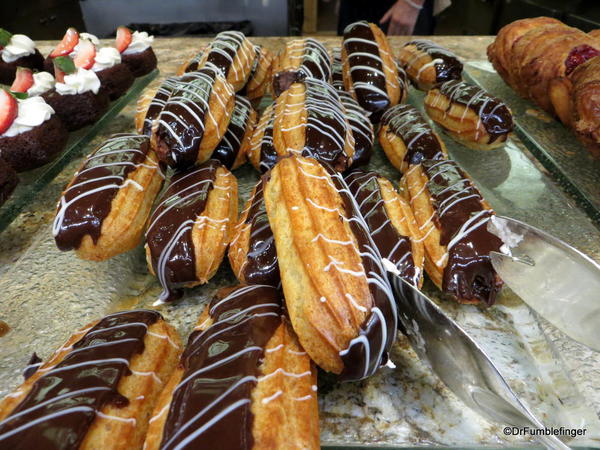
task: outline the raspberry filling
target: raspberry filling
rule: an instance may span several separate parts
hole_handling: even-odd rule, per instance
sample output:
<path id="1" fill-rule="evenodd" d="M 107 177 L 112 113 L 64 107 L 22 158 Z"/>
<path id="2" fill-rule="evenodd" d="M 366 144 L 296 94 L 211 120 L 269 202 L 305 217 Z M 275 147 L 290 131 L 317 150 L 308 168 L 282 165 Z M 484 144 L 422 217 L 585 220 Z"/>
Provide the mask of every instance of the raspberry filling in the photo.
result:
<path id="1" fill-rule="evenodd" d="M 584 44 L 572 49 L 565 61 L 566 71 L 566 75 L 571 74 L 576 67 L 590 59 L 600 54 L 600 51 L 588 45 Z"/>

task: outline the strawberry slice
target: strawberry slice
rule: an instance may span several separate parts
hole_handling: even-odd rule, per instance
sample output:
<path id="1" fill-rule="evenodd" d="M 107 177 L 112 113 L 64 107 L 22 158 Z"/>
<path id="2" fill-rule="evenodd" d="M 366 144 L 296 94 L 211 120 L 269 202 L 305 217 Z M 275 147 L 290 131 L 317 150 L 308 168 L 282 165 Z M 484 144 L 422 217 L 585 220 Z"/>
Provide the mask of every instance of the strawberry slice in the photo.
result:
<path id="1" fill-rule="evenodd" d="M 132 40 L 132 35 L 131 30 L 124 26 L 120 26 L 117 30 L 116 37 L 116 46 L 117 50 L 121 53 L 127 49 L 130 44 Z"/>
<path id="2" fill-rule="evenodd" d="M 76 67 L 86 69 L 91 69 L 94 64 L 96 54 L 96 50 L 94 45 L 90 40 L 84 39 L 79 42 L 77 52 L 74 59 L 74 63 Z"/>
<path id="3" fill-rule="evenodd" d="M 0 134 L 2 134 L 9 129 L 12 124 L 17 116 L 18 110 L 18 104 L 16 98 L 11 95 L 8 91 L 4 89 L 0 89 Z"/>
<path id="4" fill-rule="evenodd" d="M 62 40 L 53 51 L 50 55 L 51 58 L 54 58 L 67 55 L 72 52 L 75 47 L 79 41 L 79 34 L 75 28 L 71 27 L 66 32 Z"/>
<path id="5" fill-rule="evenodd" d="M 30 68 L 18 67 L 16 72 L 16 76 L 14 81 L 10 89 L 12 92 L 26 93 L 30 87 L 34 84 L 33 72 Z"/>

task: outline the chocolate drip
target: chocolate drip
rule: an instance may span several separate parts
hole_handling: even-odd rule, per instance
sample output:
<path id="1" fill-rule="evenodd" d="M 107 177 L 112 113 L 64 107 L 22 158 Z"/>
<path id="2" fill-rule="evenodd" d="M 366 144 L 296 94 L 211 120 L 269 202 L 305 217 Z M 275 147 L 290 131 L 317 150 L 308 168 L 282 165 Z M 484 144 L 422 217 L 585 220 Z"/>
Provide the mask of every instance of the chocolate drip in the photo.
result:
<path id="1" fill-rule="evenodd" d="M 154 311 L 138 310 L 110 314 L 93 327 L 77 342 L 60 363 L 42 375 L 33 385 L 30 391 L 5 420 L 0 423 L 0 447 L 8 449 L 74 449 L 79 448 L 98 412 L 109 404 L 121 407 L 128 406 L 129 400 L 118 392 L 118 386 L 122 378 L 130 374 L 129 363 L 134 355 L 142 353 L 144 349 L 144 340 L 148 327 L 158 321 L 161 315 Z"/>
<path id="2" fill-rule="evenodd" d="M 211 64 L 221 72 L 224 77 L 226 78 L 237 54 L 245 39 L 244 34 L 238 31 L 225 31 L 216 35 L 215 39 L 212 41 L 207 50 L 209 52 L 205 64 Z"/>
<path id="3" fill-rule="evenodd" d="M 247 283 L 252 284 L 263 284 L 278 287 L 280 283 L 280 278 L 278 262 L 274 238 L 267 216 L 264 200 L 264 185 L 266 181 L 264 176 L 256 186 L 245 223 L 251 224 L 250 233 L 249 246 L 246 258 L 247 262 L 244 267 L 244 278 Z"/>
<path id="4" fill-rule="evenodd" d="M 209 313 L 213 323 L 204 331 L 196 330 L 190 336 L 181 360 L 184 371 L 180 384 L 175 388 L 164 428 L 160 448 L 164 450 L 176 448 L 217 448 L 223 450 L 252 449 L 254 442 L 252 434 L 253 419 L 251 395 L 260 374 L 260 367 L 266 346 L 281 323 L 282 305 L 281 295 L 277 289 L 267 286 L 254 285 L 237 287 L 230 291 L 226 297 L 222 294 L 214 298 L 209 305 Z"/>
<path id="5" fill-rule="evenodd" d="M 379 113 L 390 106 L 390 99 L 388 94 L 384 69 L 377 42 L 368 22 L 361 21 L 349 25 L 344 31 L 343 43 L 348 58 L 349 72 L 354 92 L 359 104 L 370 113 Z"/>
<path id="6" fill-rule="evenodd" d="M 500 137 L 510 133 L 513 129 L 513 125 L 512 114 L 506 105 L 499 99 L 490 95 L 479 87 L 460 81 L 452 80 L 442 84 L 439 88 L 440 92 L 450 99 L 450 107 L 453 102 L 463 105 L 474 110 L 479 117 L 487 132 L 490 137 L 490 144 Z"/>
<path id="7" fill-rule="evenodd" d="M 417 287 L 421 271 L 414 264 L 410 239 L 400 233 L 391 221 L 386 209 L 385 204 L 378 181 L 379 175 L 374 172 L 354 171 L 345 176 L 346 182 L 371 233 L 370 234 L 381 256 L 392 262 L 398 269 L 403 279 Z"/>
<path id="8" fill-rule="evenodd" d="M 441 229 L 440 244 L 448 247 L 448 261 L 444 270 L 443 290 L 460 298 L 478 300 L 489 306 L 493 304 L 503 284 L 491 264 L 489 255 L 491 251 L 499 251 L 503 243 L 498 237 L 487 230 L 487 223 L 494 213 L 484 208 L 481 194 L 454 161 L 423 161 L 423 169 L 428 179 L 427 186 L 436 213 L 434 218 Z"/>
<path id="9" fill-rule="evenodd" d="M 158 127 L 156 132 L 157 144 L 157 153 L 160 159 L 171 167 L 182 169 L 190 167 L 196 163 L 200 145 L 204 136 L 206 116 L 211 114 L 209 110 L 209 101 L 213 87 L 218 75 L 216 69 L 205 67 L 198 71 L 189 73 L 180 78 L 180 82 L 172 93 L 158 117 Z"/>
<path id="10" fill-rule="evenodd" d="M 340 92 L 345 90 L 343 79 L 343 65 L 341 59 L 341 47 L 335 47 L 332 51 L 332 85 L 336 90 Z"/>
<path id="11" fill-rule="evenodd" d="M 142 134 L 149 136 L 151 135 L 153 122 L 158 116 L 164 107 L 167 101 L 176 87 L 179 80 L 179 77 L 170 77 L 163 81 L 149 105 L 145 116 L 142 130 Z"/>
<path id="12" fill-rule="evenodd" d="M 405 104 L 399 104 L 387 110 L 382 117 L 382 124 L 388 126 L 389 130 L 402 140 L 407 150 L 403 160 L 410 164 L 418 164 L 424 160 L 436 160 L 445 159 L 440 143 L 432 128 L 415 107 Z"/>
<path id="13" fill-rule="evenodd" d="M 345 368 L 339 377 L 344 380 L 358 380 L 374 374 L 381 365 L 387 362 L 387 354 L 395 340 L 397 327 L 397 313 L 392 291 L 388 281 L 387 274 L 381 263 L 381 257 L 371 237 L 366 223 L 360 212 L 348 186 L 340 174 L 324 165 L 342 199 L 348 223 L 356 240 L 373 301 L 371 312 L 361 327 L 358 337 L 352 340 L 348 348 L 340 353 Z"/>
<path id="14" fill-rule="evenodd" d="M 298 82 L 302 82 L 307 77 L 304 73 L 299 70 L 289 70 L 285 71 L 281 71 L 274 74 L 272 86 L 274 94 L 276 98 L 278 97 L 285 91 L 294 83 Z"/>
<path id="15" fill-rule="evenodd" d="M 302 151 L 302 156 L 309 156 L 332 165 L 337 170 L 343 170 L 347 168 L 349 159 L 344 150 L 347 134 L 351 131 L 345 117 L 345 112 L 338 94 L 331 85 L 320 80 L 307 78 L 304 82 L 305 88 L 305 105 L 307 117 L 304 147 Z"/>
<path id="16" fill-rule="evenodd" d="M 209 195 L 213 188 L 217 169 L 222 166 L 217 160 L 210 160 L 197 168 L 177 173 L 172 177 L 170 185 L 161 197 L 158 205 L 151 217 L 146 235 L 147 244 L 150 251 L 152 267 L 163 288 L 160 300 L 165 301 L 170 301 L 181 297 L 183 285 L 197 281 L 196 272 L 195 248 L 192 238 L 192 230 L 197 219 L 204 212 Z"/>
<path id="17" fill-rule="evenodd" d="M 223 165 L 229 169 L 233 167 L 243 142 L 243 139 L 247 129 L 252 107 L 248 99 L 237 94 L 235 104 L 230 123 L 222 139 L 213 152 L 212 158 L 219 160 Z"/>
<path id="18" fill-rule="evenodd" d="M 134 134 L 116 134 L 111 137 L 94 152 L 88 158 L 73 180 L 59 201 L 58 208 L 53 227 L 54 238 L 59 249 L 64 251 L 76 249 L 80 246 L 83 238 L 88 234 L 95 244 L 99 239 L 103 222 L 110 212 L 113 199 L 125 184 L 129 174 L 138 168 L 146 159 L 150 147 L 148 137 Z"/>
<path id="19" fill-rule="evenodd" d="M 34 351 L 27 365 L 23 371 L 23 376 L 25 380 L 26 380 L 32 376 L 43 362 L 38 356 Z"/>
<path id="20" fill-rule="evenodd" d="M 259 167 L 261 172 L 264 173 L 274 167 L 278 159 L 278 155 L 274 146 L 273 138 L 274 112 L 274 105 L 273 103 L 271 109 L 266 109 L 263 114 L 270 114 L 260 142 L 260 160 Z"/>
<path id="21" fill-rule="evenodd" d="M 431 57 L 432 61 L 435 61 L 434 65 L 436 72 L 436 83 L 442 83 L 451 80 L 462 80 L 462 75 L 463 65 L 455 54 L 449 50 L 442 47 L 429 40 L 414 40 L 405 45 L 414 45 L 419 51 L 427 53 Z"/>
<path id="22" fill-rule="evenodd" d="M 349 124 L 355 141 L 354 152 L 351 169 L 366 165 L 370 160 L 372 153 L 374 138 L 374 132 L 372 124 L 368 119 L 365 111 L 350 94 L 344 91 L 339 91 L 340 100 L 345 110 L 347 119 Z"/>

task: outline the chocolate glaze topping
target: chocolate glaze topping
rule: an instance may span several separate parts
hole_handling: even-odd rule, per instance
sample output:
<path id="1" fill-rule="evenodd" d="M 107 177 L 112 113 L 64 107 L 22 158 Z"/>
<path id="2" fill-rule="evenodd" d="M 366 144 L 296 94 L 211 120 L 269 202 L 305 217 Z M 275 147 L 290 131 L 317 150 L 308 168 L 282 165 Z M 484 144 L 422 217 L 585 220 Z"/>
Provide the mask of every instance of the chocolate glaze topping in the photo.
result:
<path id="1" fill-rule="evenodd" d="M 438 88 L 442 94 L 449 98 L 451 102 L 458 103 L 472 109 L 476 112 L 490 137 L 490 143 L 494 142 L 496 139 L 509 133 L 513 130 L 513 121 L 511 112 L 505 104 L 499 99 L 490 95 L 479 87 L 460 81 L 452 80 L 444 83 Z"/>
<path id="2" fill-rule="evenodd" d="M 359 207 L 360 212 L 369 228 L 371 236 L 381 256 L 392 262 L 398 269 L 402 277 L 411 284 L 418 286 L 420 271 L 414 264 L 410 239 L 406 236 L 400 234 L 389 218 L 381 192 L 378 180 L 379 176 L 377 173 L 358 170 L 349 173 L 344 177 Z"/>
<path id="3" fill-rule="evenodd" d="M 339 91 L 340 100 L 345 109 L 346 117 L 350 126 L 355 142 L 353 160 L 350 169 L 366 165 L 370 160 L 372 153 L 374 138 L 374 133 L 373 126 L 369 120 L 365 111 L 350 94 L 344 91 Z"/>
<path id="4" fill-rule="evenodd" d="M 399 104 L 387 110 L 382 117 L 382 124 L 388 126 L 388 129 L 402 140 L 407 149 L 404 160 L 410 164 L 418 164 L 424 160 L 437 160 L 445 158 L 439 141 L 433 130 L 429 124 L 416 108 L 407 104 Z"/>
<path id="5" fill-rule="evenodd" d="M 349 159 L 344 150 L 346 135 L 352 132 L 346 119 L 345 112 L 338 94 L 329 83 L 320 80 L 307 78 L 304 82 L 305 88 L 305 106 L 307 118 L 304 147 L 302 151 L 302 156 L 309 156 L 332 165 L 337 170 L 344 170 L 349 164 Z"/>
<path id="6" fill-rule="evenodd" d="M 43 363 L 42 359 L 38 357 L 38 355 L 34 352 L 31 357 L 27 365 L 23 371 L 23 376 L 25 380 L 26 380 L 32 376 Z"/>
<path id="7" fill-rule="evenodd" d="M 165 301 L 170 301 L 181 297 L 183 285 L 196 281 L 195 258 L 195 250 L 192 238 L 192 230 L 196 221 L 205 209 L 208 197 L 213 188 L 217 169 L 222 166 L 217 160 L 210 160 L 198 167 L 190 170 L 177 173 L 172 177 L 170 185 L 160 198 L 158 205 L 151 217 L 146 235 L 146 240 L 150 251 L 152 266 L 163 288 L 160 300 Z"/>
<path id="8" fill-rule="evenodd" d="M 326 169 L 330 176 L 343 201 L 347 220 L 357 242 L 363 266 L 368 279 L 369 289 L 374 302 L 371 312 L 362 326 L 358 337 L 351 341 L 349 347 L 340 353 L 345 368 L 339 377 L 344 380 L 358 380 L 374 374 L 381 365 L 387 362 L 387 354 L 395 340 L 397 327 L 397 311 L 392 291 L 388 281 L 387 274 L 381 263 L 381 256 L 376 246 L 371 238 L 367 223 L 359 211 L 358 205 L 352 194 L 350 189 L 341 175 L 325 165 Z"/>
<path id="9" fill-rule="evenodd" d="M 249 246 L 247 254 L 247 261 L 243 269 L 245 281 L 250 284 L 263 284 L 278 287 L 280 283 L 280 279 L 278 262 L 274 238 L 267 216 L 264 200 L 264 185 L 267 180 L 263 176 L 256 186 L 254 195 L 252 197 L 247 217 L 245 223 L 251 224 L 250 233 Z"/>
<path id="10" fill-rule="evenodd" d="M 427 53 L 431 58 L 436 70 L 436 81 L 440 83 L 451 80 L 462 80 L 462 75 L 463 65 L 455 54 L 449 50 L 436 44 L 429 40 L 413 40 L 404 45 L 413 45 L 421 52 Z M 410 65 L 411 61 L 407 63 Z"/>
<path id="11" fill-rule="evenodd" d="M 275 116 L 274 111 L 275 105 L 271 104 L 263 113 L 269 116 L 260 141 L 260 160 L 259 167 L 261 172 L 264 173 L 271 169 L 277 163 L 278 155 L 274 147 L 273 136 L 273 128 Z"/>
<path id="12" fill-rule="evenodd" d="M 248 127 L 248 122 L 250 118 L 252 107 L 248 99 L 240 95 L 236 95 L 235 104 L 229 125 L 222 139 L 213 152 L 212 158 L 219 160 L 226 168 L 231 169 L 242 146 L 244 136 Z"/>
<path id="13" fill-rule="evenodd" d="M 117 134 L 112 136 L 93 153 L 87 159 L 59 201 L 57 212 L 53 226 L 53 232 L 56 243 L 59 249 L 65 251 L 75 249 L 79 247 L 84 236 L 89 235 L 96 244 L 100 236 L 103 222 L 110 212 L 113 200 L 121 188 L 127 184 L 128 175 L 143 164 L 150 149 L 148 137 L 134 134 Z"/>
<path id="14" fill-rule="evenodd" d="M 217 70 L 211 67 L 204 67 L 196 72 L 191 72 L 183 76 L 158 116 L 158 126 L 156 131 L 157 145 L 157 153 L 161 161 L 172 167 L 182 169 L 190 167 L 196 162 L 200 146 L 204 133 L 206 120 L 211 120 L 211 113 L 209 109 L 209 102 L 213 85 L 219 76 Z"/>
<path id="15" fill-rule="evenodd" d="M 269 286 L 254 285 L 237 287 L 214 298 L 209 305 L 209 314 L 214 323 L 204 331 L 196 330 L 190 336 L 180 363 L 184 371 L 180 384 L 175 388 L 163 432 L 160 450 L 191 448 L 217 448 L 223 450 L 252 449 L 254 443 L 252 433 L 253 420 L 251 395 L 260 374 L 260 365 L 268 342 L 282 322 L 282 298 L 278 290 Z"/>
<path id="16" fill-rule="evenodd" d="M 0 423 L 0 447 L 8 449 L 78 449 L 98 413 L 107 404 L 123 407 L 128 405 L 129 400 L 118 392 L 118 386 L 122 378 L 130 374 L 129 365 L 133 356 L 144 352 L 144 340 L 148 327 L 158 321 L 161 314 L 148 310 L 137 310 L 111 314 L 87 331 L 60 363 L 42 375 L 33 385 L 30 391 L 5 420 Z"/>
<path id="17" fill-rule="evenodd" d="M 332 49 L 332 86 L 338 91 L 345 91 L 343 79 L 343 67 L 341 59 L 341 47 L 336 47 Z"/>
<path id="18" fill-rule="evenodd" d="M 344 32 L 343 44 L 347 55 L 351 81 L 358 103 L 369 113 L 380 113 L 390 106 L 390 100 L 387 90 L 385 74 L 382 59 L 379 52 L 378 44 L 368 22 L 362 21 L 348 25 Z"/>
<path id="19" fill-rule="evenodd" d="M 190 72 L 194 72 L 198 70 L 200 62 L 203 58 L 206 50 L 206 48 L 203 48 L 192 58 L 189 61 L 185 70 L 186 73 Z"/>
<path id="20" fill-rule="evenodd" d="M 427 186 L 435 211 L 434 219 L 441 230 L 440 244 L 448 247 L 448 261 L 444 270 L 443 290 L 460 298 L 478 300 L 489 306 L 493 304 L 503 284 L 491 264 L 489 255 L 491 251 L 499 251 L 503 243 L 498 237 L 487 230 L 487 223 L 493 215 L 492 211 L 485 209 L 482 203 L 483 199 L 480 193 L 454 161 L 428 161 L 421 163 L 428 179 Z"/>
<path id="21" fill-rule="evenodd" d="M 151 135 L 153 122 L 158 116 L 164 107 L 168 99 L 177 85 L 179 78 L 177 77 L 171 77 L 164 80 L 161 84 L 149 105 L 145 116 L 142 130 L 142 134 L 149 136 Z"/>
<path id="22" fill-rule="evenodd" d="M 227 77 L 229 71 L 233 64 L 234 60 L 246 38 L 244 34 L 238 31 L 223 31 L 225 32 L 218 33 L 215 38 L 210 44 L 207 50 L 209 52 L 206 61 L 205 65 L 211 64 L 221 72 L 224 77 Z"/>

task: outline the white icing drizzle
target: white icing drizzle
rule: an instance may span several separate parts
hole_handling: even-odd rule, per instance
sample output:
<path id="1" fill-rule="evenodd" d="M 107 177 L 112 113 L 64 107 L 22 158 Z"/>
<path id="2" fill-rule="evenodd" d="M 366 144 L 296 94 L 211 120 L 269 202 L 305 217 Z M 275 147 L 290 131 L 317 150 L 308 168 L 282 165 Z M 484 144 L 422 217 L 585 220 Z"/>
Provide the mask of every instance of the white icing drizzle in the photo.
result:
<path id="1" fill-rule="evenodd" d="M 288 41 L 284 52 L 287 57 L 291 59 L 300 58 L 300 63 L 298 67 L 282 67 L 281 71 L 290 70 L 297 70 L 302 74 L 308 78 L 314 78 L 328 82 L 331 78 L 331 60 L 327 51 L 321 42 L 313 38 L 305 38 Z"/>

